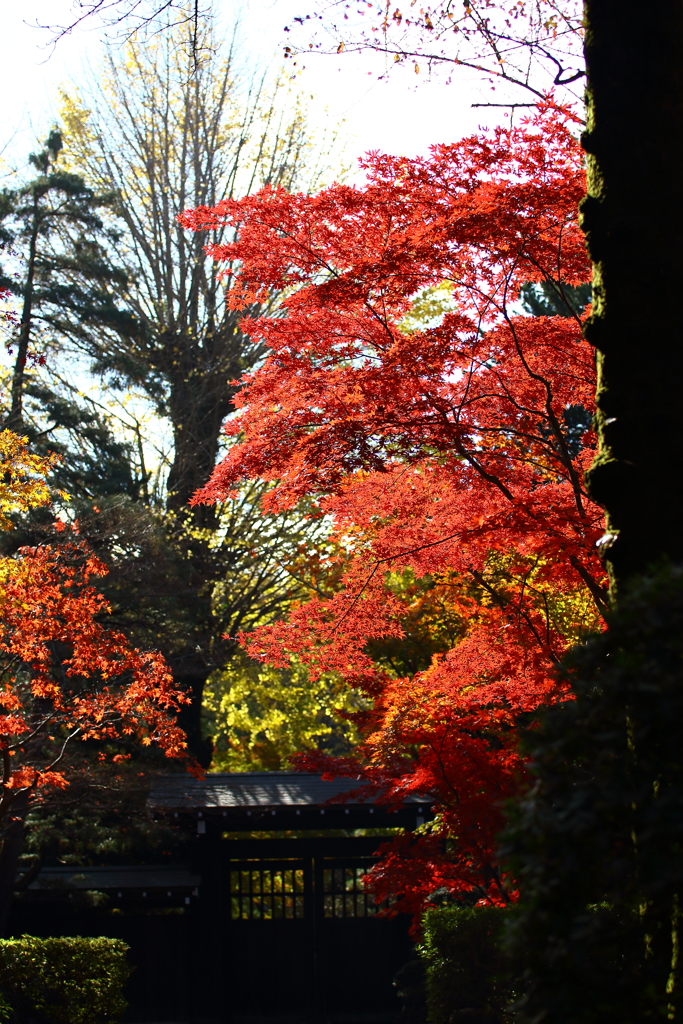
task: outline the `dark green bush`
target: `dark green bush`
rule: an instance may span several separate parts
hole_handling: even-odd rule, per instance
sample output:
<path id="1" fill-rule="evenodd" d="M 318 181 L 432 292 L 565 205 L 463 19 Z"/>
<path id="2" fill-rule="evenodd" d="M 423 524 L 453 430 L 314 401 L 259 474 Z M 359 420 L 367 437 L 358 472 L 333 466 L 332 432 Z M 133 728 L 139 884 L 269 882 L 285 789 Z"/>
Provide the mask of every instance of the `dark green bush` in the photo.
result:
<path id="1" fill-rule="evenodd" d="M 426 979 L 425 962 L 421 959 L 410 961 L 402 966 L 394 977 L 393 986 L 401 1006 L 396 1022 L 396 1024 L 427 1024 L 426 991 Z"/>
<path id="2" fill-rule="evenodd" d="M 547 710 L 539 727 L 529 731 L 525 740 L 537 780 L 519 803 L 503 853 L 513 867 L 524 899 L 508 936 L 511 948 L 524 949 L 528 965 L 523 1021 L 550 1024 L 639 1024 L 683 1018 L 680 936 L 683 899 L 683 567 L 675 566 L 634 582 L 608 617 L 609 631 L 576 648 L 567 659 L 565 672 L 576 699 Z"/>
<path id="3" fill-rule="evenodd" d="M 119 939 L 70 937 L 40 938 L 25 936 L 18 939 L 0 940 L 0 1006 L 4 1001 L 12 1012 L 4 1018 L 18 1024 L 105 1024 L 119 1020 L 127 1005 L 123 997 L 123 987 L 130 973 L 126 958 L 127 945 Z"/>
<path id="4" fill-rule="evenodd" d="M 431 1024 L 447 1024 L 458 1019 L 462 1011 L 469 1011 L 461 1019 L 475 1019 L 473 1011 L 477 1011 L 477 1020 L 500 1019 L 513 996 L 514 972 L 510 963 L 502 955 L 500 941 L 504 919 L 511 911 L 492 907 L 470 907 L 451 906 L 430 909 L 423 918 L 424 934 L 419 953 L 425 962 L 428 1018 Z"/>

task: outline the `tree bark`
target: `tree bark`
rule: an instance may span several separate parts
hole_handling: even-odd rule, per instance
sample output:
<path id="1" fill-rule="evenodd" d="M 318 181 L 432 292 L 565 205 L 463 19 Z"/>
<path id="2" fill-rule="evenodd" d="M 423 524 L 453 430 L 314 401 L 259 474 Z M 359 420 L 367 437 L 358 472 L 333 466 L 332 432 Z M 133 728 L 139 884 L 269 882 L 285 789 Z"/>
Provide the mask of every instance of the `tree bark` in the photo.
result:
<path id="1" fill-rule="evenodd" d="M 584 334 L 597 350 L 598 371 L 597 404 L 598 456 L 588 475 L 589 493 L 606 508 L 607 525 L 602 548 L 610 575 L 612 598 L 618 603 L 627 583 L 666 563 L 683 563 L 683 170 L 683 0 L 657 0 L 646 8 L 632 0 L 585 0 L 588 124 L 582 141 L 587 154 L 588 192 L 580 213 L 593 266 L 593 312 Z M 651 856 L 649 871 L 637 868 L 636 890 L 641 892 L 640 916 L 645 951 L 642 965 L 645 978 L 656 979 L 653 992 L 642 992 L 645 1006 L 655 992 L 669 1019 L 680 1019 L 677 971 L 679 894 L 676 880 L 654 870 Z M 663 757 L 652 788 L 664 792 L 677 768 Z M 632 829 L 636 860 L 652 839 Z M 656 670 L 651 673 L 651 702 L 659 700 Z M 639 726 L 637 704 L 630 712 L 633 734 Z M 623 771 L 629 772 L 628 758 L 623 758 Z"/>
<path id="2" fill-rule="evenodd" d="M 23 426 L 23 400 L 25 384 L 25 371 L 31 334 L 33 311 L 34 287 L 38 232 L 40 225 L 37 194 L 33 194 L 33 221 L 29 244 L 29 251 L 27 263 L 27 272 L 18 345 L 17 357 L 14 365 L 11 386 L 11 405 L 5 428 L 21 433 Z"/>
<path id="3" fill-rule="evenodd" d="M 585 0 L 588 124 L 582 142 L 587 153 L 588 195 L 582 206 L 582 221 L 594 270 L 594 307 L 585 335 L 598 351 L 597 421 L 600 453 L 588 476 L 590 492 L 607 510 L 607 527 L 603 547 L 615 597 L 623 583 L 665 560 L 683 562 L 683 413 L 683 0 L 659 0 L 645 8 L 631 0 Z"/>
<path id="4" fill-rule="evenodd" d="M 196 491 L 207 483 L 216 465 L 222 426 L 231 409 L 235 389 L 228 385 L 229 374 L 240 374 L 238 359 L 232 361 L 221 351 L 215 361 L 220 367 L 217 373 L 204 346 L 199 352 L 188 337 L 180 361 L 180 373 L 168 373 L 171 385 L 168 405 L 174 433 L 173 457 L 167 480 L 167 506 L 170 511 L 188 514 L 190 501 Z M 197 525 L 215 528 L 216 513 L 212 507 L 199 506 L 194 510 L 193 521 Z M 238 345 L 240 337 L 235 330 L 235 349 Z M 223 346 L 229 353 L 233 347 L 228 343 Z"/>
<path id="5" fill-rule="evenodd" d="M 164 653 L 172 672 L 174 683 L 183 688 L 192 699 L 192 704 L 183 706 L 178 714 L 178 723 L 186 733 L 189 753 L 196 759 L 203 768 L 208 769 L 213 758 L 213 744 L 210 738 L 203 738 L 201 724 L 203 692 L 211 669 L 200 653 L 188 651 L 177 653 Z"/>

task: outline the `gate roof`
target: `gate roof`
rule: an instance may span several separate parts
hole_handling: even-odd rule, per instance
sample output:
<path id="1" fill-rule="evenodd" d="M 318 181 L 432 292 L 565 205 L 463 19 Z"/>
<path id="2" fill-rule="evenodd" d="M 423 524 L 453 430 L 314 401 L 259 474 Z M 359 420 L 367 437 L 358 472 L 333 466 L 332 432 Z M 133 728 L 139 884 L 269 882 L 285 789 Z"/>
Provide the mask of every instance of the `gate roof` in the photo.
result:
<path id="1" fill-rule="evenodd" d="M 208 773 L 201 779 L 179 774 L 162 776 L 153 783 L 147 805 L 153 810 L 174 810 L 195 811 L 245 808 L 304 807 L 322 807 L 334 798 L 361 788 L 363 784 L 362 780 L 338 779 L 325 781 L 321 775 L 285 771 L 235 773 Z M 372 804 L 372 799 L 365 800 L 355 797 L 343 802 L 346 807 Z M 403 803 L 425 803 L 425 798 L 410 793 Z"/>

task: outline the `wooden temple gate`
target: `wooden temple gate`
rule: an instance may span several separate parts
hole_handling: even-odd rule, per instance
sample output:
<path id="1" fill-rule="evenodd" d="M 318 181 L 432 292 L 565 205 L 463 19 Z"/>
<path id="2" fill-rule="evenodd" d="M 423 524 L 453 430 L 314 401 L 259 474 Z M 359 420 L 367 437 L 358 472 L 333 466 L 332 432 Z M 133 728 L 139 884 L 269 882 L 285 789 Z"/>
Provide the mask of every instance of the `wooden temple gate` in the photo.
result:
<path id="1" fill-rule="evenodd" d="M 150 813 L 171 816 L 188 835 L 186 864 L 45 869 L 17 911 L 12 926 L 15 934 L 103 934 L 127 940 L 135 970 L 129 986 L 127 1020 L 133 1024 L 391 1024 L 399 1009 L 391 981 L 399 968 L 414 956 L 406 919 L 381 917 L 362 881 L 377 847 L 395 827 L 414 827 L 427 813 L 426 804 L 416 799 L 394 812 L 364 803 L 328 804 L 329 799 L 350 788 L 349 781 L 325 782 L 317 775 L 275 773 L 209 774 L 202 781 L 174 774 L 159 781 L 150 794 Z M 88 889 L 106 894 L 105 907 L 87 908 L 79 903 L 78 895 Z M 53 896 L 61 885 L 62 900 L 58 907 Z"/>
<path id="2" fill-rule="evenodd" d="M 397 969 L 412 956 L 404 921 L 390 921 L 377 915 L 377 908 L 362 883 L 373 858 L 353 855 L 353 849 L 322 840 L 295 858 L 278 858 L 266 850 L 257 858 L 236 859 L 231 851 L 228 867 L 230 921 L 225 933 L 224 954 L 226 992 L 230 991 L 231 1015 L 236 1024 L 283 1019 L 295 1021 L 391 1021 L 398 1012 L 391 984 Z"/>

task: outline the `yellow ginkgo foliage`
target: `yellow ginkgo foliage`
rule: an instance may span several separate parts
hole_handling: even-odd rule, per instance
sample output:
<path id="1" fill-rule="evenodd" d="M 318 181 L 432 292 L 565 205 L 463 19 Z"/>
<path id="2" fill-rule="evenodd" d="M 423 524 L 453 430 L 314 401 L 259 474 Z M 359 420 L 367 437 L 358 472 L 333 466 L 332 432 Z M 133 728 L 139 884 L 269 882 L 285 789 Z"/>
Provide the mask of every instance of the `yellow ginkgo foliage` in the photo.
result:
<path id="1" fill-rule="evenodd" d="M 15 527 L 9 517 L 10 513 L 21 513 L 35 507 L 49 505 L 54 496 L 54 492 L 46 482 L 46 478 L 57 460 L 56 455 L 40 456 L 30 452 L 28 448 L 28 439 L 20 436 L 8 430 L 3 430 L 0 434 L 0 529 L 6 531 Z"/>
<path id="2" fill-rule="evenodd" d="M 239 652 L 226 670 L 210 677 L 204 696 L 204 728 L 214 737 L 214 771 L 282 770 L 291 767 L 289 759 L 294 754 L 317 748 L 340 754 L 349 751 L 359 738 L 354 724 L 338 717 L 337 709 L 348 712 L 360 709 L 358 694 L 341 682 L 326 677 L 312 678 L 304 667 L 295 663 L 286 669 L 259 664 Z"/>

